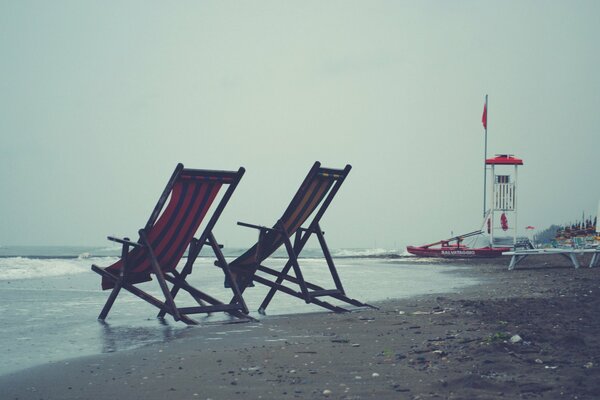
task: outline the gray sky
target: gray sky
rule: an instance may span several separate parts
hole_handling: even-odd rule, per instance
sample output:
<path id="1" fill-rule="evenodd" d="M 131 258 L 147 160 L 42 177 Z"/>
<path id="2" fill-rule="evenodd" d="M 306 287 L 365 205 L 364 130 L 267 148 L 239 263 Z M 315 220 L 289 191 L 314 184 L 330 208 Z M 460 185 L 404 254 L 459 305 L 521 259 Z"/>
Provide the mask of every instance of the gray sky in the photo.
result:
<path id="1" fill-rule="evenodd" d="M 393 247 L 426 242 L 477 229 L 481 223 L 483 135 L 481 116 L 485 93 L 489 94 L 489 154 L 511 152 L 526 160 L 520 172 L 520 225 L 541 227 L 569 221 L 596 210 L 600 194 L 598 161 L 600 114 L 600 2 L 594 1 L 346 1 L 176 2 L 0 1 L 0 245 L 29 244 L 103 245 L 108 234 L 133 236 L 143 226 L 177 161 L 191 168 L 236 169 L 242 165 L 248 170 L 217 228 L 217 238 L 231 247 L 250 245 L 256 234 L 235 225 L 236 220 L 271 225 L 280 215 L 314 160 L 335 168 L 352 163 L 353 169 L 322 223 L 331 247 Z"/>

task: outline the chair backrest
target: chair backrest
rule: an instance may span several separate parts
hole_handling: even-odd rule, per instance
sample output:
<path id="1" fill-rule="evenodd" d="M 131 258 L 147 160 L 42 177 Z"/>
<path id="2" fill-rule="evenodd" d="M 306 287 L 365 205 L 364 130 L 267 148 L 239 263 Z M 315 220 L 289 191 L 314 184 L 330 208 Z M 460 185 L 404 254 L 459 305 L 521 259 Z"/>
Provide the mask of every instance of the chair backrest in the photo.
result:
<path id="1" fill-rule="evenodd" d="M 171 271 L 177 266 L 218 194 L 223 185 L 230 185 L 205 228 L 199 240 L 204 243 L 207 235 L 212 229 L 244 172 L 243 168 L 237 171 L 221 171 L 184 169 L 180 163 L 175 170 L 144 229 L 157 260 L 163 271 Z M 128 253 L 128 272 L 133 274 L 133 282 L 147 280 L 151 270 L 151 265 L 147 249 L 135 247 Z M 119 261 L 107 268 L 111 270 L 120 270 L 123 260 Z"/>
<path id="2" fill-rule="evenodd" d="M 285 239 L 291 237 L 309 218 L 313 214 L 315 215 L 307 228 L 311 229 L 316 227 L 350 170 L 352 166 L 348 165 L 343 169 L 322 168 L 319 162 L 315 162 L 298 190 L 280 219 L 272 228 L 277 229 L 281 226 L 286 230 L 286 235 L 274 230 L 266 232 L 261 241 L 255 245 L 231 263 L 230 267 L 241 268 L 255 266 L 273 254 L 277 249 L 283 245 Z M 255 251 L 260 248 L 260 255 Z"/>

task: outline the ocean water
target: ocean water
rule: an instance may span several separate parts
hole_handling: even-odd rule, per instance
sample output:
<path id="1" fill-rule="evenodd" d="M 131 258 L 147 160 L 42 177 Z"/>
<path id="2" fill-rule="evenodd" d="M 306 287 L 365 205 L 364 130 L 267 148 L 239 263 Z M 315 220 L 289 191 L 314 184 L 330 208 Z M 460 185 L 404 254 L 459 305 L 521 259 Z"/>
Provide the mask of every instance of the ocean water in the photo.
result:
<path id="1" fill-rule="evenodd" d="M 155 318 L 157 309 L 123 290 L 118 297 L 105 323 L 98 322 L 97 317 L 110 292 L 100 290 L 100 276 L 90 270 L 92 263 L 104 267 L 118 260 L 119 247 L 0 247 L 0 314 L 2 322 L 0 375 L 45 363 L 75 357 L 129 349 L 150 343 L 173 340 L 210 324 L 222 324 L 229 319 L 220 312 L 210 316 L 195 315 L 191 316 L 202 324 L 198 327 L 190 327 L 167 318 L 164 322 Z M 463 274 L 450 273 L 453 269 L 465 267 L 437 264 L 430 259 L 421 259 L 382 249 L 342 249 L 333 251 L 337 268 L 348 296 L 367 302 L 374 302 L 391 298 L 403 298 L 422 294 L 455 291 L 478 281 Z M 321 308 L 284 294 L 277 294 L 267 309 L 268 317 L 259 315 L 256 311 L 267 291 L 265 287 L 258 285 L 245 291 L 244 297 L 255 318 L 262 319 L 275 315 L 323 311 Z M 223 301 L 231 299 L 231 292 L 223 287 L 223 272 L 213 265 L 214 258 L 207 255 L 198 258 L 193 274 L 187 279 L 191 284 Z M 308 250 L 300 261 L 305 279 L 328 288 L 334 288 L 326 263 L 318 250 Z M 157 282 L 153 281 L 139 286 L 160 299 L 161 295 Z M 197 304 L 183 292 L 176 299 L 179 306 L 192 306 Z M 285 260 L 276 255 L 265 263 L 274 268 L 283 266 Z M 231 259 L 241 253 L 243 249 L 231 249 L 225 255 Z"/>
<path id="2" fill-rule="evenodd" d="M 39 259 L 55 258 L 64 259 L 98 257 L 119 257 L 121 250 L 121 246 L 116 244 L 112 244 L 104 247 L 82 246 L 0 246 L 0 258 L 15 257 L 21 257 Z M 332 256 L 338 258 L 355 258 L 359 257 L 392 258 L 406 257 L 411 256 L 409 252 L 378 248 L 369 248 L 367 249 L 330 249 Z M 320 248 L 305 248 L 302 252 L 302 257 L 307 258 L 322 258 L 322 252 Z M 247 248 L 228 247 L 221 249 L 226 257 L 236 257 L 242 254 Z M 199 256 L 213 257 L 212 252 L 206 245 Z M 284 249 L 280 249 L 273 254 L 274 258 L 284 258 L 286 254 Z"/>

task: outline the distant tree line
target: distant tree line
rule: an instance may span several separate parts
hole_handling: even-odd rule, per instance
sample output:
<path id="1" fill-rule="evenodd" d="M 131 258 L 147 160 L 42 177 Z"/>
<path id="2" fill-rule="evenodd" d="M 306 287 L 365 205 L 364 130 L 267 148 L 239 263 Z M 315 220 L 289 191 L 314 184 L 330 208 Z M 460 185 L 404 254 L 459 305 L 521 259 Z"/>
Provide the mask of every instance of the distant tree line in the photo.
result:
<path id="1" fill-rule="evenodd" d="M 541 231 L 534 235 L 534 241 L 539 244 L 550 244 L 555 238 L 558 231 L 562 229 L 562 227 L 554 224 L 549 227 Z"/>

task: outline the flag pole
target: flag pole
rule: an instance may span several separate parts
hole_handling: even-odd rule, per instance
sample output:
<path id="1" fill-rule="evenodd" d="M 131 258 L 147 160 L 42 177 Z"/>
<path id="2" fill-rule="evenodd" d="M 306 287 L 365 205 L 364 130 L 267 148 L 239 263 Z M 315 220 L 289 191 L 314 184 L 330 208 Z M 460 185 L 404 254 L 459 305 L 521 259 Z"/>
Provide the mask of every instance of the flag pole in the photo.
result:
<path id="1" fill-rule="evenodd" d="M 486 165 L 487 153 L 487 121 L 488 99 L 487 93 L 485 97 L 484 114 L 482 120 L 484 127 L 485 131 L 484 148 L 484 172 L 483 195 L 483 219 L 486 215 L 486 200 L 487 178 L 487 169 Z"/>

